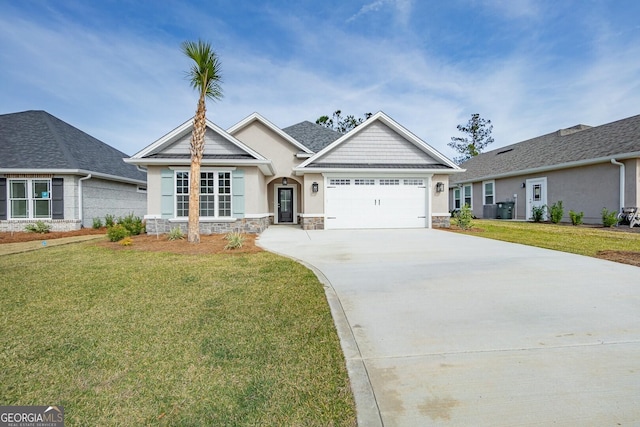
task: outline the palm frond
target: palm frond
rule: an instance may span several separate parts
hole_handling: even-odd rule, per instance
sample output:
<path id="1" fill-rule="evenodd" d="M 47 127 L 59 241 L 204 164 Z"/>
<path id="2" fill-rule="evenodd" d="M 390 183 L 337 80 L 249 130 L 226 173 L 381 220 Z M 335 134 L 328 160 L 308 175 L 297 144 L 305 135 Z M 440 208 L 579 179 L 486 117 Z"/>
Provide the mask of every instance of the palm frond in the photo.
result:
<path id="1" fill-rule="evenodd" d="M 218 56 L 209 43 L 199 40 L 197 42 L 191 41 L 186 41 L 182 43 L 181 47 L 184 54 L 194 61 L 190 69 L 186 74 L 187 78 L 190 82 L 191 86 L 202 94 L 211 99 L 215 100 L 223 97 L 221 84 L 222 80 L 221 75 L 221 62 Z"/>

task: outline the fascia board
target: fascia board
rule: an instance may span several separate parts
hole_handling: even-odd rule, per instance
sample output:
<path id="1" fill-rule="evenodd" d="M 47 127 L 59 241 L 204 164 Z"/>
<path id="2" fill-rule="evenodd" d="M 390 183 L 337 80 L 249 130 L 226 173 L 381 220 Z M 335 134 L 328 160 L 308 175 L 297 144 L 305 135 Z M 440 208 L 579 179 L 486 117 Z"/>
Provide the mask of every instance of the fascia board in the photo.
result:
<path id="1" fill-rule="evenodd" d="M 358 174 L 362 173 L 367 174 L 382 174 L 387 175 L 391 174 L 396 175 L 435 174 L 442 175 L 450 175 L 465 172 L 461 169 L 454 170 L 450 169 L 413 169 L 373 168 L 306 168 L 298 167 L 293 169 L 296 175 L 303 175 L 306 173 L 325 173 Z"/>
<path id="2" fill-rule="evenodd" d="M 232 135 L 240 130 L 244 128 L 256 120 L 260 122 L 275 133 L 296 147 L 308 154 L 313 154 L 313 152 L 307 147 L 300 143 L 289 135 L 287 134 L 267 119 L 258 113 L 255 112 L 239 122 L 228 129 L 227 132 Z"/>
<path id="3" fill-rule="evenodd" d="M 590 159 L 563 163 L 559 164 L 519 170 L 499 174 L 487 175 L 474 178 L 465 182 L 475 182 L 487 180 L 513 177 L 522 175 L 539 173 L 570 168 L 593 165 L 603 163 L 610 163 L 611 159 L 624 160 L 636 158 L 640 158 L 640 152 L 632 152 Z"/>
<path id="4" fill-rule="evenodd" d="M 257 166 L 265 175 L 270 176 L 275 174 L 275 170 L 272 161 L 266 159 L 262 160 L 223 159 L 202 159 L 201 166 Z M 125 159 L 126 163 L 134 164 L 142 166 L 188 166 L 192 163 L 190 159 L 177 159 L 163 158 L 161 159 Z"/>
<path id="5" fill-rule="evenodd" d="M 0 169 L 0 174 L 30 174 L 75 175 L 80 175 L 85 176 L 90 175 L 94 178 L 100 178 L 113 181 L 123 182 L 137 184 L 146 184 L 146 180 L 138 180 L 115 175 L 107 174 L 88 170 L 78 169 L 24 169 L 26 168 L 19 169 Z"/>

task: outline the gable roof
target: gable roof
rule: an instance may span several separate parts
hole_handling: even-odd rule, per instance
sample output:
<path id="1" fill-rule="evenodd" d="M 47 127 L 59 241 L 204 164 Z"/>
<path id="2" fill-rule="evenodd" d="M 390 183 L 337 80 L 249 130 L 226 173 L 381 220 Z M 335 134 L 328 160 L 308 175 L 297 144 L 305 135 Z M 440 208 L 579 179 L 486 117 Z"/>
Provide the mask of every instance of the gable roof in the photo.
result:
<path id="1" fill-rule="evenodd" d="M 320 171 L 338 171 L 359 169 L 359 171 L 390 170 L 418 170 L 422 172 L 455 173 L 462 171 L 459 167 L 440 153 L 386 115 L 380 111 L 320 151 L 295 169 L 299 173 L 307 170 Z"/>
<path id="2" fill-rule="evenodd" d="M 207 119 L 206 121 L 205 150 L 202 160 L 202 166 L 220 165 L 221 166 L 256 165 L 268 176 L 274 173 L 272 162 L 230 134 Z M 193 117 L 129 158 L 124 160 L 128 163 L 143 165 L 157 164 L 162 165 L 188 165 L 192 162 L 189 149 L 190 139 L 193 128 Z"/>
<path id="3" fill-rule="evenodd" d="M 138 182 L 146 182 L 146 173 L 122 161 L 127 155 L 48 113 L 40 110 L 22 112 L 0 115 L 0 171 L 7 173 L 27 173 L 37 171 L 52 173 L 67 173 L 86 174 L 90 173 L 109 179 Z"/>
<path id="4" fill-rule="evenodd" d="M 310 152 L 317 153 L 336 140 L 343 136 L 343 134 L 318 124 L 307 121 L 304 121 L 285 128 L 282 130 L 308 148 Z"/>
<path id="5" fill-rule="evenodd" d="M 461 165 L 467 171 L 456 176 L 453 182 L 460 183 L 517 175 L 605 162 L 609 162 L 613 158 L 619 159 L 640 157 L 640 114 L 621 120 L 595 127 L 579 125 L 499 148 L 479 155 L 470 159 Z"/>
<path id="6" fill-rule="evenodd" d="M 259 122 L 288 142 L 304 152 L 304 153 L 311 154 L 313 153 L 308 147 L 301 143 L 289 134 L 280 129 L 258 113 L 254 112 L 249 116 L 237 123 L 227 130 L 228 134 L 234 135 L 241 130 L 245 128 L 255 121 Z"/>

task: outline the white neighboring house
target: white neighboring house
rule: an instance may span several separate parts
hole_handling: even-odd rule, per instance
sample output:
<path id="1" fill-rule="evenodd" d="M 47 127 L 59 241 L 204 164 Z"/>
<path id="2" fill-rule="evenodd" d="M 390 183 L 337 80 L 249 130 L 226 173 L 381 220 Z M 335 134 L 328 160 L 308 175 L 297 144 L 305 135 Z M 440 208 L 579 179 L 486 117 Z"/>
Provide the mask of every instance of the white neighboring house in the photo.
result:
<path id="1" fill-rule="evenodd" d="M 142 217 L 146 214 L 146 173 L 123 160 L 127 155 L 44 111 L 27 111 L 0 115 L 0 231 L 23 231 L 25 226 L 40 221 L 50 224 L 52 231 L 68 231 L 93 226 L 93 218 L 100 218 L 104 223 L 104 216 L 108 214 L 117 217 L 133 214 Z"/>

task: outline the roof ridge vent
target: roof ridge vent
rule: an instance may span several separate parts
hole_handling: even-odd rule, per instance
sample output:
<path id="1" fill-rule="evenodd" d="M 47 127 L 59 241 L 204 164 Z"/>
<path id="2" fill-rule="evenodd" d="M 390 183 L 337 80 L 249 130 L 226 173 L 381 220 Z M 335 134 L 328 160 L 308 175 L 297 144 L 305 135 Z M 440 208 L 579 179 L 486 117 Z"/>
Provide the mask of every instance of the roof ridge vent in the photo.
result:
<path id="1" fill-rule="evenodd" d="M 564 136 L 572 134 L 588 129 L 592 128 L 592 126 L 581 124 L 580 124 L 567 128 L 558 130 L 557 133 L 560 136 Z"/>

